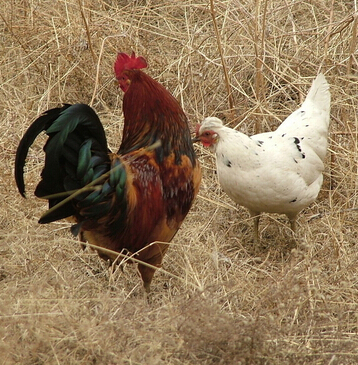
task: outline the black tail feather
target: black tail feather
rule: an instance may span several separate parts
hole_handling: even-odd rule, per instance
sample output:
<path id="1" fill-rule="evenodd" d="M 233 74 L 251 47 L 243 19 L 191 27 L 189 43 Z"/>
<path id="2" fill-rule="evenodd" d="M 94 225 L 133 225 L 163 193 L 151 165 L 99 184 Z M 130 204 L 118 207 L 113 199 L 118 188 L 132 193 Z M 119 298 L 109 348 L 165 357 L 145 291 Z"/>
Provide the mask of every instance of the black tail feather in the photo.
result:
<path id="1" fill-rule="evenodd" d="M 61 194 L 70 191 L 80 189 L 92 181 L 97 177 L 110 169 L 109 151 L 103 127 L 95 111 L 87 105 L 83 104 L 67 105 L 60 108 L 55 108 L 47 111 L 37 119 L 28 129 L 19 144 L 16 155 L 15 166 L 15 179 L 20 195 L 25 196 L 24 169 L 26 158 L 30 147 L 38 135 L 44 130 L 49 137 L 44 147 L 45 155 L 45 161 L 41 176 L 41 180 L 34 191 L 37 197 L 55 196 L 48 198 L 49 208 L 54 207 L 68 196 Z M 74 203 L 70 200 L 59 205 L 56 209 L 49 211 L 40 219 L 40 223 L 48 223 L 76 214 Z M 77 202 L 87 197 L 89 192 L 76 196 Z"/>
<path id="2" fill-rule="evenodd" d="M 24 172 L 25 161 L 30 147 L 33 143 L 37 136 L 43 131 L 49 128 L 49 127 L 62 111 L 66 110 L 66 109 L 72 105 L 66 104 L 60 108 L 55 108 L 47 111 L 34 122 L 28 129 L 21 140 L 16 153 L 15 164 L 15 178 L 18 189 L 21 195 L 25 197 Z"/>

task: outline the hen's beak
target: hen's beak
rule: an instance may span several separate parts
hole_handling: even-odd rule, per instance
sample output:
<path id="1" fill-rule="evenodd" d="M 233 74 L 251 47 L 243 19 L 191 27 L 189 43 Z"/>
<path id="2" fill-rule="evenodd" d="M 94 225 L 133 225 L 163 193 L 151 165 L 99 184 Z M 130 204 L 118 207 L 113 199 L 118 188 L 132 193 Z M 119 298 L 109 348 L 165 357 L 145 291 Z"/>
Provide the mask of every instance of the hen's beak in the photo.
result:
<path id="1" fill-rule="evenodd" d="M 192 140 L 192 143 L 198 142 L 200 141 L 199 134 L 199 130 L 201 126 L 201 124 L 197 124 L 196 127 L 195 131 L 196 135 Z"/>

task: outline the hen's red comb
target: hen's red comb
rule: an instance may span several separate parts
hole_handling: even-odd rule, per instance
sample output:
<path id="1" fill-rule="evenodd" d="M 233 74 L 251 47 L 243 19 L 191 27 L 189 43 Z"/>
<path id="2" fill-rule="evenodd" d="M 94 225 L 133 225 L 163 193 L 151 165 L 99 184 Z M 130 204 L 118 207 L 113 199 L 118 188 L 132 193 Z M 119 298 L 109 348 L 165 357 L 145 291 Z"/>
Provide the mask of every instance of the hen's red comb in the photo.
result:
<path id="1" fill-rule="evenodd" d="M 117 59 L 114 65 L 114 70 L 117 78 L 119 77 L 124 70 L 139 69 L 145 68 L 147 67 L 147 63 L 145 59 L 141 56 L 137 57 L 136 58 L 135 53 L 134 50 L 130 56 L 124 53 L 119 53 L 117 57 Z"/>

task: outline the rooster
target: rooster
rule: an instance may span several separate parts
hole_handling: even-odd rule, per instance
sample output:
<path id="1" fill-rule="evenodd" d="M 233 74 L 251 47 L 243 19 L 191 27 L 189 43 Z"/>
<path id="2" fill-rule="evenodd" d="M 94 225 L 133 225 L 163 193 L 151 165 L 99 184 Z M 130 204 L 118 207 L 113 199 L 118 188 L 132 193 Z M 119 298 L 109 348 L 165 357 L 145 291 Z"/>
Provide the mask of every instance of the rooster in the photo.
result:
<path id="1" fill-rule="evenodd" d="M 120 52 L 113 67 L 120 87 L 124 92 L 123 104 L 124 124 L 123 136 L 118 153 L 112 153 L 108 148 L 104 130 L 98 116 L 90 106 L 83 104 L 66 105 L 46 111 L 28 128 L 17 149 L 15 165 L 15 178 L 19 192 L 25 197 L 24 167 L 29 148 L 41 131 L 46 131 L 48 138 L 44 147 L 45 159 L 40 181 L 35 190 L 35 196 L 48 200 L 50 209 L 40 218 L 39 223 L 47 223 L 67 218 L 75 223 L 70 230 L 84 241 L 108 250 L 96 249 L 101 257 L 112 262 L 117 258 L 117 252 L 131 256 L 137 262 L 144 288 L 148 292 L 156 268 L 160 267 L 168 245 L 178 230 L 192 205 L 194 199 L 198 192 L 201 176 L 200 168 L 193 146 L 187 118 L 178 102 L 164 87 L 141 70 L 148 66 L 144 57 L 136 57 L 133 51 L 131 56 Z"/>
<path id="2" fill-rule="evenodd" d="M 296 232 L 296 219 L 299 212 L 308 206 L 316 199 L 321 187 L 323 180 L 324 161 L 327 148 L 328 131 L 330 119 L 330 97 L 329 86 L 323 74 L 319 74 L 314 81 L 302 106 L 290 115 L 275 131 L 254 135 L 250 137 L 240 132 L 224 126 L 220 119 L 213 117 L 206 118 L 201 125 L 197 125 L 196 139 L 216 153 L 216 158 L 218 177 L 221 186 L 231 199 L 248 209 L 250 214 L 254 219 L 254 241 L 258 243 L 258 231 L 260 212 L 276 213 L 285 214 L 289 219 L 292 231 Z"/>

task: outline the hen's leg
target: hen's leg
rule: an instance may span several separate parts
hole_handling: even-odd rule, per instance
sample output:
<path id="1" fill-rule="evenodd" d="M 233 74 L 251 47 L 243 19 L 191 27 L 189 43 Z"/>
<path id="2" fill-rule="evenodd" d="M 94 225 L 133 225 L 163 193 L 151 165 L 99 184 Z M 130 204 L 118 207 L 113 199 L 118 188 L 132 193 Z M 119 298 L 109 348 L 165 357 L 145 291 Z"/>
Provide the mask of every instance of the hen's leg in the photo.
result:
<path id="1" fill-rule="evenodd" d="M 297 215 L 293 216 L 288 217 L 290 222 L 290 227 L 293 233 L 293 239 L 292 237 L 291 245 L 293 246 L 297 245 L 296 236 L 296 229 L 297 231 L 296 221 Z"/>
<path id="2" fill-rule="evenodd" d="M 292 219 L 290 219 L 290 225 L 291 229 L 295 234 L 296 232 L 296 218 Z"/>
<path id="3" fill-rule="evenodd" d="M 259 225 L 260 216 L 260 212 L 256 212 L 250 211 L 250 215 L 253 219 L 254 217 L 254 230 L 253 234 L 254 242 L 255 244 L 259 243 L 259 237 L 258 233 Z"/>

